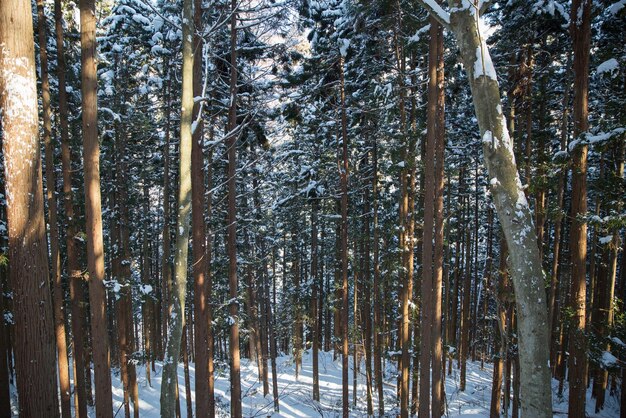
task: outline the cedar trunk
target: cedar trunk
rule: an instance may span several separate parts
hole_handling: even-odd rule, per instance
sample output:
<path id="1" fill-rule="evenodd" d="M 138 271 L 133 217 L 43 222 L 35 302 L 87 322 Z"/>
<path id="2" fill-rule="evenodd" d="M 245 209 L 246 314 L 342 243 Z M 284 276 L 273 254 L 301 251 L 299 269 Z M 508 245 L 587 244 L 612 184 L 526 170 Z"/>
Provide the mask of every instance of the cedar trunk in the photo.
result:
<path id="1" fill-rule="evenodd" d="M 3 0 L 0 4 L 0 107 L 2 111 L 0 122 L 3 130 L 4 174 L 8 228 L 9 251 L 8 255 L 11 265 L 9 273 L 13 294 L 13 308 L 15 323 L 15 368 L 19 398 L 19 415 L 26 417 L 59 417 L 57 393 L 52 306 L 50 294 L 42 180 L 38 127 L 37 98 L 32 18 L 29 1 Z"/>

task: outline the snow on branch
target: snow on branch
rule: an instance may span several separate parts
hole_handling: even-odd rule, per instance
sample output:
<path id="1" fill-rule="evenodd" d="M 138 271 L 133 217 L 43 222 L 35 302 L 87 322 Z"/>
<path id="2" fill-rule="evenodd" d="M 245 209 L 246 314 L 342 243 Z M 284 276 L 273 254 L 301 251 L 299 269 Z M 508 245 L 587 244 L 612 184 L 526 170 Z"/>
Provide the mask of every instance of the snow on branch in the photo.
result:
<path id="1" fill-rule="evenodd" d="M 449 13 L 444 10 L 439 4 L 437 4 L 436 0 L 418 0 L 425 9 L 443 26 L 448 29 L 450 29 L 450 17 Z"/>

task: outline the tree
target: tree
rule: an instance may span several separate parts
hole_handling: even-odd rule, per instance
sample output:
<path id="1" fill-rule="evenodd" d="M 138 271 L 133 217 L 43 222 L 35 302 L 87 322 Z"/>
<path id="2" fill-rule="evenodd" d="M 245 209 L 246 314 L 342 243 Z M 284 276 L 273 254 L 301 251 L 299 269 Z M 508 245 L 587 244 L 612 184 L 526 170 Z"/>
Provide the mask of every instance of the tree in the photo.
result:
<path id="1" fill-rule="evenodd" d="M 569 326 L 570 332 L 570 354 L 568 362 L 569 376 L 570 402 L 568 408 L 568 415 L 573 418 L 585 416 L 587 368 L 587 358 L 585 334 L 586 298 L 587 225 L 584 219 L 587 211 L 587 195 L 586 186 L 588 146 L 574 143 L 572 156 L 572 191 L 570 243 L 570 249 L 572 268 L 570 302 L 572 313 Z M 574 0 L 571 9 L 571 32 L 574 50 L 573 64 L 574 74 L 574 86 L 573 127 L 574 137 L 578 138 L 588 130 L 588 103 L 590 34 L 591 18 L 591 0 Z"/>
<path id="2" fill-rule="evenodd" d="M 99 342 L 92 347 L 95 373 L 96 402 L 96 413 L 98 417 L 108 417 L 113 414 L 109 351 L 106 316 L 106 294 L 104 284 L 104 251 L 102 227 L 102 216 L 100 182 L 100 155 L 97 120 L 96 23 L 95 0 L 81 0 L 79 4 L 81 29 L 81 70 L 82 116 L 85 203 L 87 238 L 87 251 L 89 278 L 89 290 L 92 340 Z"/>
<path id="3" fill-rule="evenodd" d="M 169 302 L 171 311 L 166 352 L 164 361 L 163 382 L 161 389 L 161 416 L 169 418 L 176 416 L 178 386 L 177 371 L 181 345 L 181 340 L 185 325 L 185 306 L 187 275 L 187 268 L 191 213 L 192 183 L 191 173 L 192 155 L 192 124 L 194 105 L 193 91 L 194 61 L 193 36 L 194 32 L 193 7 L 193 0 L 183 0 L 183 40 L 182 45 L 183 57 L 179 157 L 179 179 L 176 238 L 174 261 L 174 282 Z M 182 349 L 187 350 L 186 346 Z"/>
<path id="4" fill-rule="evenodd" d="M 419 0 L 442 25 L 449 28 L 456 36 L 461 58 L 467 72 L 483 144 L 484 159 L 489 172 L 491 189 L 497 213 L 503 228 L 511 257 L 512 276 L 515 289 L 520 349 L 522 401 L 522 416 L 548 417 L 552 415 L 549 372 L 547 347 L 549 342 L 547 329 L 541 325 L 547 322 L 547 306 L 543 289 L 543 274 L 536 236 L 532 223 L 532 214 L 522 188 L 513 153 L 513 140 L 509 135 L 502 109 L 497 77 L 486 42 L 479 29 L 480 12 L 472 3 L 455 0 L 449 0 L 450 14 L 434 3 Z"/>
<path id="5" fill-rule="evenodd" d="M 65 325 L 65 317 L 63 304 L 64 292 L 61 281 L 61 265 L 59 243 L 59 236 L 56 191 L 56 177 L 54 163 L 54 146 L 52 142 L 51 121 L 50 86 L 48 68 L 47 45 L 47 23 L 43 1 L 37 0 L 38 32 L 40 57 L 43 115 L 43 139 L 45 150 L 46 174 L 46 197 L 48 204 L 50 235 L 49 243 L 51 262 L 51 272 L 53 276 L 53 299 L 56 343 L 58 355 L 58 370 L 61 400 L 61 410 L 63 418 L 70 418 L 70 387 Z"/>
<path id="6" fill-rule="evenodd" d="M 227 136 L 226 142 L 228 158 L 227 179 L 228 201 L 228 215 L 227 238 L 229 293 L 230 297 L 229 306 L 230 337 L 229 344 L 231 367 L 230 372 L 231 394 L 231 417 L 242 417 L 240 370 L 239 329 L 238 285 L 237 268 L 237 255 L 236 234 L 237 230 L 236 195 L 236 148 L 237 138 L 239 134 L 236 130 L 237 126 L 237 78 L 238 74 L 237 61 L 237 0 L 231 0 L 230 55 L 230 80 L 229 89 L 230 103 L 228 111 Z"/>
<path id="7" fill-rule="evenodd" d="M 15 367 L 19 397 L 19 414 L 23 416 L 44 417 L 58 417 L 57 388 L 52 307 L 50 292 L 41 164 L 39 143 L 34 46 L 32 41 L 33 27 L 30 3 L 21 1 L 11 0 L 0 3 L 0 109 L 0 124 L 3 130 L 3 146 L 4 160 L 10 270 L 9 274 L 13 292 L 15 326 Z"/>

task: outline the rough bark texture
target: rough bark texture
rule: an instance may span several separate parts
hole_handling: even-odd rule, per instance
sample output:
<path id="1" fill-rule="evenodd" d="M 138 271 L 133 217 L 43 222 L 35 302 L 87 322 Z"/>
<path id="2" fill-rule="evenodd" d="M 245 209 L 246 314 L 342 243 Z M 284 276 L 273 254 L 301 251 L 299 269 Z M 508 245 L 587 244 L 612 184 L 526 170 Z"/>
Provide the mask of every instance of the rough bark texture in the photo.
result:
<path id="1" fill-rule="evenodd" d="M 228 198 L 227 250 L 229 262 L 228 266 L 229 292 L 230 338 L 229 343 L 231 367 L 230 372 L 231 394 L 231 417 L 242 417 L 240 370 L 239 329 L 238 281 L 237 272 L 236 223 L 237 219 L 236 208 L 236 153 L 237 133 L 234 132 L 237 125 L 237 40 L 237 17 L 236 13 L 237 1 L 231 0 L 231 17 L 230 48 L 230 69 L 231 73 L 229 90 L 230 96 L 230 105 L 228 115 L 228 129 L 230 133 L 226 141 L 228 152 L 227 184 Z"/>
<path id="2" fill-rule="evenodd" d="M 64 208 L 67 221 L 65 234 L 67 263 L 67 272 L 69 279 L 71 310 L 72 321 L 71 322 L 73 342 L 74 381 L 75 413 L 78 418 L 87 416 L 87 403 L 85 383 L 83 320 L 80 305 L 82 290 L 82 277 L 75 238 L 77 231 L 74 216 L 72 181 L 71 153 L 69 139 L 68 112 L 65 72 L 65 60 L 63 40 L 63 28 L 61 4 L 61 0 L 55 0 L 55 19 L 57 51 L 57 72 L 59 91 L 59 120 L 61 139 L 61 152 L 63 176 L 63 192 Z"/>
<path id="3" fill-rule="evenodd" d="M 169 320 L 167 347 L 164 360 L 161 394 L 161 416 L 169 418 L 174 417 L 176 413 L 177 397 L 177 368 L 181 346 L 181 341 L 185 320 L 185 305 L 188 251 L 191 210 L 191 160 L 192 136 L 191 127 L 194 103 L 193 94 L 193 67 L 194 55 L 192 38 L 194 33 L 193 18 L 193 0 L 184 0 L 183 7 L 183 59 L 179 157 L 179 181 L 175 257 L 174 283 L 170 297 L 171 314 Z"/>
<path id="4" fill-rule="evenodd" d="M 344 61 L 342 56 L 339 63 L 340 67 L 340 90 L 341 112 L 341 128 L 342 142 L 341 161 L 339 162 L 340 172 L 341 196 L 341 277 L 342 281 L 341 294 L 341 327 L 342 349 L 342 410 L 344 418 L 349 418 L 348 357 L 349 353 L 348 336 L 348 320 L 349 316 L 348 295 L 348 174 L 349 170 L 348 155 L 347 119 L 345 101 Z"/>
<path id="5" fill-rule="evenodd" d="M 52 142 L 51 121 L 50 89 L 48 71 L 47 46 L 47 36 L 46 32 L 47 24 L 43 0 L 37 0 L 37 6 L 39 50 L 40 54 L 40 67 L 43 111 L 43 141 L 45 149 L 46 177 L 46 197 L 48 205 L 49 229 L 49 245 L 53 291 L 53 301 L 56 343 L 58 360 L 57 364 L 60 388 L 61 411 L 63 418 L 70 417 L 70 386 L 65 326 L 64 303 L 64 293 L 61 281 L 61 265 L 59 243 L 58 215 L 56 193 L 56 179 L 54 163 L 54 146 Z"/>
<path id="6" fill-rule="evenodd" d="M 571 276 L 570 303 L 572 314 L 569 325 L 570 335 L 570 355 L 568 360 L 569 392 L 569 401 L 568 413 L 571 418 L 585 417 L 587 360 L 585 331 L 586 323 L 586 269 L 587 247 L 587 225 L 585 219 L 587 208 L 586 176 L 587 172 L 587 145 L 579 145 L 574 148 L 572 155 L 572 182 L 570 248 L 572 272 Z M 572 25 L 571 30 L 574 52 L 573 64 L 574 76 L 574 104 L 573 108 L 574 138 L 577 138 L 588 130 L 588 102 L 591 5 L 591 0 L 573 0 L 571 14 Z"/>
<path id="7" fill-rule="evenodd" d="M 92 346 L 94 367 L 96 396 L 95 403 L 97 417 L 107 418 L 113 415 L 112 406 L 112 395 L 110 369 L 109 342 L 106 318 L 106 293 L 104 285 L 104 252 L 102 226 L 99 158 L 100 154 L 97 124 L 96 22 L 95 0 L 82 0 L 78 3 L 80 7 L 81 39 L 81 73 L 82 117 L 85 205 L 87 240 L 87 249 L 92 341 L 98 341 Z"/>
<path id="8" fill-rule="evenodd" d="M 545 417 L 552 416 L 550 385 L 547 347 L 549 343 L 547 321 L 547 306 L 543 289 L 543 274 L 532 214 L 522 188 L 513 152 L 513 142 L 508 133 L 506 119 L 503 114 L 498 82 L 485 40 L 480 33 L 478 11 L 466 2 L 466 7 L 461 0 L 448 0 L 452 13 L 448 16 L 438 15 L 442 22 L 450 27 L 456 37 L 461 57 L 467 72 L 483 144 L 484 158 L 489 173 L 491 188 L 497 213 L 509 247 L 512 275 L 516 297 L 521 366 L 522 416 Z"/>
<path id="9" fill-rule="evenodd" d="M 19 415 L 26 417 L 53 417 L 60 416 L 57 402 L 56 359 L 54 345 L 52 305 L 49 286 L 48 257 L 46 242 L 46 234 L 38 128 L 37 98 L 32 18 L 29 1 L 3 0 L 0 4 L 0 106 L 2 110 L 0 124 L 3 129 L 3 143 L 8 230 L 10 270 L 9 274 L 12 287 L 15 328 L 15 368 L 19 398 Z"/>
<path id="10" fill-rule="evenodd" d="M 199 103 L 195 103 L 194 110 L 195 129 L 192 139 L 192 223 L 193 231 L 192 260 L 194 284 L 194 321 L 193 325 L 195 333 L 194 347 L 196 366 L 195 373 L 196 417 L 209 416 L 210 405 L 209 396 L 209 371 L 208 358 L 210 350 L 209 345 L 209 334 L 211 327 L 209 320 L 210 301 L 208 298 L 209 290 L 206 242 L 206 228 L 204 216 L 205 202 L 205 188 L 203 144 L 203 120 L 200 114 L 203 106 Z M 194 50 L 196 54 L 193 65 L 193 93 L 194 97 L 202 96 L 202 59 L 203 43 L 199 33 L 202 29 L 202 1 L 194 0 Z"/>

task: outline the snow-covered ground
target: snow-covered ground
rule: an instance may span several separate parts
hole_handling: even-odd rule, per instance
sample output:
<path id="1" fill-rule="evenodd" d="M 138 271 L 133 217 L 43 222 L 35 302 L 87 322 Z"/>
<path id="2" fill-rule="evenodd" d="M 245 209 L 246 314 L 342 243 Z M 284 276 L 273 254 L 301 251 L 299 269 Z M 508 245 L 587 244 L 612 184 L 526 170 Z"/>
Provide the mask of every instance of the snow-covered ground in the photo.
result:
<path id="1" fill-rule="evenodd" d="M 304 353 L 300 375 L 296 381 L 293 359 L 288 356 L 282 356 L 277 359 L 278 386 L 280 402 L 280 413 L 274 413 L 270 372 L 270 394 L 264 398 L 262 384 L 258 382 L 257 366 L 246 359 L 242 359 L 242 395 L 243 413 L 245 417 L 341 417 L 342 388 L 341 383 L 341 356 L 333 362 L 333 354 L 320 352 L 319 368 L 320 380 L 320 402 L 312 401 L 312 369 L 311 354 L 308 350 Z M 459 371 L 454 367 L 452 375 L 446 377 L 446 397 L 448 416 L 489 417 L 492 371 L 491 364 L 485 363 L 484 369 L 480 369 L 480 363 L 468 363 L 466 391 L 462 392 L 458 389 Z M 139 382 L 140 416 L 148 418 L 159 417 L 159 405 L 162 364 L 156 363 L 156 373 L 152 373 L 152 386 L 148 385 L 144 367 L 140 366 L 137 371 Z M 229 416 L 229 387 L 228 370 L 218 367 L 215 378 L 217 413 L 219 417 Z M 364 367 L 358 377 L 357 405 L 353 408 L 352 363 L 350 358 L 350 403 L 352 408 L 351 417 L 366 417 L 366 392 Z M 386 364 L 385 403 L 386 416 L 396 416 L 398 412 L 395 394 L 395 367 L 389 360 Z M 594 413 L 595 400 L 591 400 L 589 390 L 587 396 L 587 417 L 607 418 L 619 416 L 619 391 L 612 396 L 608 391 L 605 409 L 599 414 Z M 562 398 L 557 397 L 558 381 L 553 381 L 553 411 L 557 417 L 567 417 L 567 383 Z M 119 418 L 124 414 L 122 406 L 123 393 L 119 375 L 112 373 L 114 410 Z M 182 363 L 178 370 L 182 418 L 186 416 L 186 398 Z M 195 401 L 194 386 L 194 367 L 190 364 L 191 392 L 192 402 Z M 374 392 L 374 410 L 377 411 L 377 400 Z M 95 412 L 90 409 L 90 416 L 95 416 Z M 13 402 L 15 407 L 15 392 Z"/>

